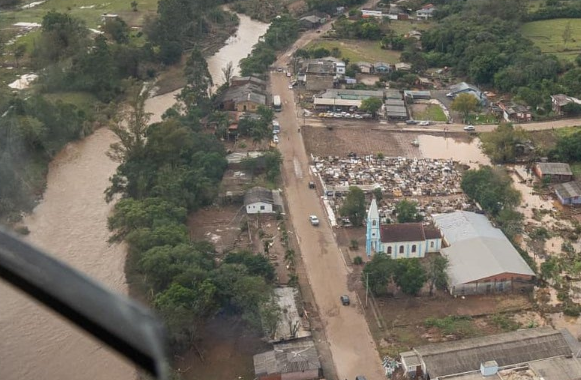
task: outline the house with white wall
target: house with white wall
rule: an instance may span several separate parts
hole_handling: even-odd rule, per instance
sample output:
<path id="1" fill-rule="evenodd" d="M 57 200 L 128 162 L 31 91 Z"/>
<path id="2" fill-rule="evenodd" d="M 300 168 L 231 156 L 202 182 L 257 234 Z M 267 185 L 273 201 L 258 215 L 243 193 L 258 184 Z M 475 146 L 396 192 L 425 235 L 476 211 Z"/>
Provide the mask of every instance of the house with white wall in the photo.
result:
<path id="1" fill-rule="evenodd" d="M 244 198 L 244 204 L 247 214 L 271 214 L 276 212 L 275 207 L 275 201 L 273 193 L 271 190 L 261 187 L 255 187 L 246 191 Z"/>
<path id="2" fill-rule="evenodd" d="M 367 220 L 366 249 L 366 253 L 369 258 L 374 253 L 382 252 L 394 259 L 409 258 L 422 258 L 428 253 L 432 253 L 439 252 L 442 242 L 442 238 L 439 230 L 431 226 L 425 226 L 421 223 L 404 223 L 381 225 L 377 204 L 375 198 L 371 203 L 368 213 Z"/>

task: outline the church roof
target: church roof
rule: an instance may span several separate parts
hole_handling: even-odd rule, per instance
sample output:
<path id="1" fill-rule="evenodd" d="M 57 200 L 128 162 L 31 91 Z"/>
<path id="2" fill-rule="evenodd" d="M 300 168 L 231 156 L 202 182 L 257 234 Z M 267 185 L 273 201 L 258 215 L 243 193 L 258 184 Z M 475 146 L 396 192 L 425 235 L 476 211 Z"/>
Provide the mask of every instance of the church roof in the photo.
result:
<path id="1" fill-rule="evenodd" d="M 436 239 L 441 237 L 440 232 L 436 229 L 432 227 L 426 227 L 421 223 L 400 223 L 396 224 L 390 224 L 381 226 L 381 241 L 384 243 L 403 242 L 420 241 L 424 241 L 428 239 Z"/>

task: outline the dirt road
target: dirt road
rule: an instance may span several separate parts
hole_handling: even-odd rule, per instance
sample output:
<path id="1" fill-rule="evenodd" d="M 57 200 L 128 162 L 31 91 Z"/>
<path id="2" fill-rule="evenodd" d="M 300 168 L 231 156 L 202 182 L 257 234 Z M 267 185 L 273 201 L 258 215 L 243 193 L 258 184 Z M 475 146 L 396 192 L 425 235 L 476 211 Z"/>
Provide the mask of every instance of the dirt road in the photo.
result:
<path id="1" fill-rule="evenodd" d="M 321 318 L 325 327 L 325 332 L 339 379 L 353 379 L 358 375 L 364 375 L 370 380 L 378 380 L 385 379 L 378 353 L 355 293 L 348 290 L 347 281 L 349 270 L 338 247 L 331 227 L 328 222 L 320 199 L 315 191 L 308 188 L 308 182 L 312 180 L 309 171 L 309 163 L 302 139 L 302 135 L 297 131 L 300 125 L 292 91 L 288 89 L 289 79 L 282 73 L 271 73 L 272 94 L 280 94 L 284 109 L 277 115 L 281 128 L 279 148 L 283 156 L 283 168 L 284 190 L 289 206 L 290 219 L 297 237 L 308 277 Z M 307 217 L 312 214 L 317 215 L 321 220 L 320 226 L 312 227 Z M 352 301 L 351 306 L 342 306 L 340 296 L 344 294 L 348 294 Z"/>

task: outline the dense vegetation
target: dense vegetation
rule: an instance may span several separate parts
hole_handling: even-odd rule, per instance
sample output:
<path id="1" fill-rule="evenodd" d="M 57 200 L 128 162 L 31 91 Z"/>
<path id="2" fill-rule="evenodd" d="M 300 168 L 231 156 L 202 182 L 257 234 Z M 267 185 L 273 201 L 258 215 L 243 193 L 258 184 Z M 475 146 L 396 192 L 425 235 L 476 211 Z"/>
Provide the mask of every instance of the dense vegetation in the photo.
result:
<path id="1" fill-rule="evenodd" d="M 211 26 L 217 24 L 225 25 L 232 24 L 234 15 L 227 14 L 209 3 L 174 0 L 163 0 L 159 2 L 158 16 L 151 19 L 144 29 L 150 40 L 143 41 L 142 32 L 132 33 L 128 25 L 120 18 L 108 20 L 103 26 L 104 34 L 92 34 L 83 22 L 69 14 L 52 10 L 43 17 L 40 32 L 33 44 L 17 46 L 14 50 L 16 67 L 22 62 L 38 71 L 39 77 L 36 85 L 23 96 L 0 94 L 0 195 L 0 220 L 12 222 L 18 220 L 21 210 L 30 210 L 36 200 L 43 192 L 48 163 L 57 152 L 68 142 L 91 133 L 94 128 L 105 124 L 116 111 L 115 104 L 124 99 L 126 90 L 136 81 L 152 79 L 164 64 L 179 61 L 183 50 L 191 48 L 194 42 L 200 44 L 211 32 Z M 88 99 L 82 104 L 75 105 L 53 99 L 72 92 L 75 99 Z M 3 1 L 0 6 L 15 5 L 15 1 Z M 5 48 L 2 43 L 0 50 Z"/>
<path id="2" fill-rule="evenodd" d="M 424 32 L 421 39 L 424 54 L 406 57 L 411 60 L 424 59 L 430 67 L 452 67 L 453 73 L 478 85 L 495 88 L 500 91 L 515 94 L 517 99 L 532 107 L 534 113 L 538 115 L 548 114 L 551 110 L 550 95 L 558 93 L 565 93 L 572 96 L 581 96 L 581 69 L 569 63 L 562 62 L 554 55 L 544 54 L 518 31 L 522 22 L 548 13 L 547 9 L 556 9 L 543 7 L 534 13 L 528 15 L 525 1 L 488 0 L 475 2 L 452 1 L 443 3 L 437 13 L 438 22 L 437 26 Z"/>
<path id="3" fill-rule="evenodd" d="M 254 46 L 250 55 L 240 61 L 241 75 L 261 74 L 267 72 L 268 68 L 275 62 L 277 56 L 275 52 L 286 48 L 292 44 L 297 38 L 299 30 L 299 26 L 297 20 L 287 15 L 282 16 L 274 19 L 265 35 L 263 40 L 259 42 Z"/>

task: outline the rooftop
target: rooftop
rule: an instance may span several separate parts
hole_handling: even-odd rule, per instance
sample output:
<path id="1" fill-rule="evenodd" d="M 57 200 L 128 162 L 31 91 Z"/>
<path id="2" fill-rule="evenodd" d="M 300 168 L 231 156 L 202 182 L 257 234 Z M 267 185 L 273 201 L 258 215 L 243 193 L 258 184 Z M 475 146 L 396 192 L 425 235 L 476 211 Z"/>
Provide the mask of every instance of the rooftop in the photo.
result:
<path id="1" fill-rule="evenodd" d="M 557 194 L 562 198 L 572 198 L 581 196 L 581 184 L 578 182 L 566 182 L 568 183 L 563 183 L 555 185 L 554 189 Z"/>
<path id="2" fill-rule="evenodd" d="M 383 91 L 377 90 L 366 90 L 344 89 L 329 89 L 320 95 L 321 98 L 335 98 L 356 100 L 361 100 L 366 99 L 370 97 L 374 97 L 382 99 L 384 95 Z"/>
<path id="3" fill-rule="evenodd" d="M 565 163 L 546 163 L 540 162 L 535 164 L 541 171 L 543 175 L 547 174 L 548 175 L 573 175 L 569 164 Z"/>
<path id="4" fill-rule="evenodd" d="M 299 372 L 310 370 L 319 370 L 321 366 L 314 343 L 311 339 L 306 338 L 288 342 L 273 344 L 274 350 L 255 355 L 253 356 L 254 366 L 256 376 L 262 376 L 266 375 Z"/>
<path id="5" fill-rule="evenodd" d="M 261 187 L 254 187 L 248 190 L 247 190 L 244 196 L 244 205 L 252 204 L 257 202 L 261 202 L 273 204 L 275 203 L 272 191 L 268 189 Z"/>
<path id="6" fill-rule="evenodd" d="M 399 223 L 395 224 L 381 225 L 381 241 L 385 243 L 395 242 L 424 241 L 427 239 L 435 239 L 441 237 L 438 230 L 431 228 L 425 228 L 422 223 Z"/>
<path id="7" fill-rule="evenodd" d="M 443 255 L 447 257 L 449 261 L 448 273 L 450 286 L 468 283 L 500 274 L 505 273 L 534 276 L 533 272 L 512 244 L 501 231 L 493 226 L 484 215 L 463 211 L 458 211 L 448 214 L 433 215 L 433 220 L 444 236 L 446 241 L 450 246 L 441 250 Z"/>
<path id="8" fill-rule="evenodd" d="M 401 354 L 402 358 L 406 357 L 414 360 L 413 353 L 425 363 L 427 372 L 432 379 L 445 376 L 475 371 L 480 368 L 480 364 L 494 359 L 500 367 L 531 362 L 553 357 L 571 355 L 575 348 L 569 346 L 564 334 L 571 334 L 566 331 L 562 332 L 549 327 L 541 327 L 542 328 L 525 329 L 507 333 L 422 346 Z"/>
<path id="9" fill-rule="evenodd" d="M 555 103 L 559 106 L 563 106 L 567 104 L 572 103 L 581 104 L 581 100 L 578 99 L 564 94 L 555 94 L 557 95 L 552 95 L 551 97 Z"/>

